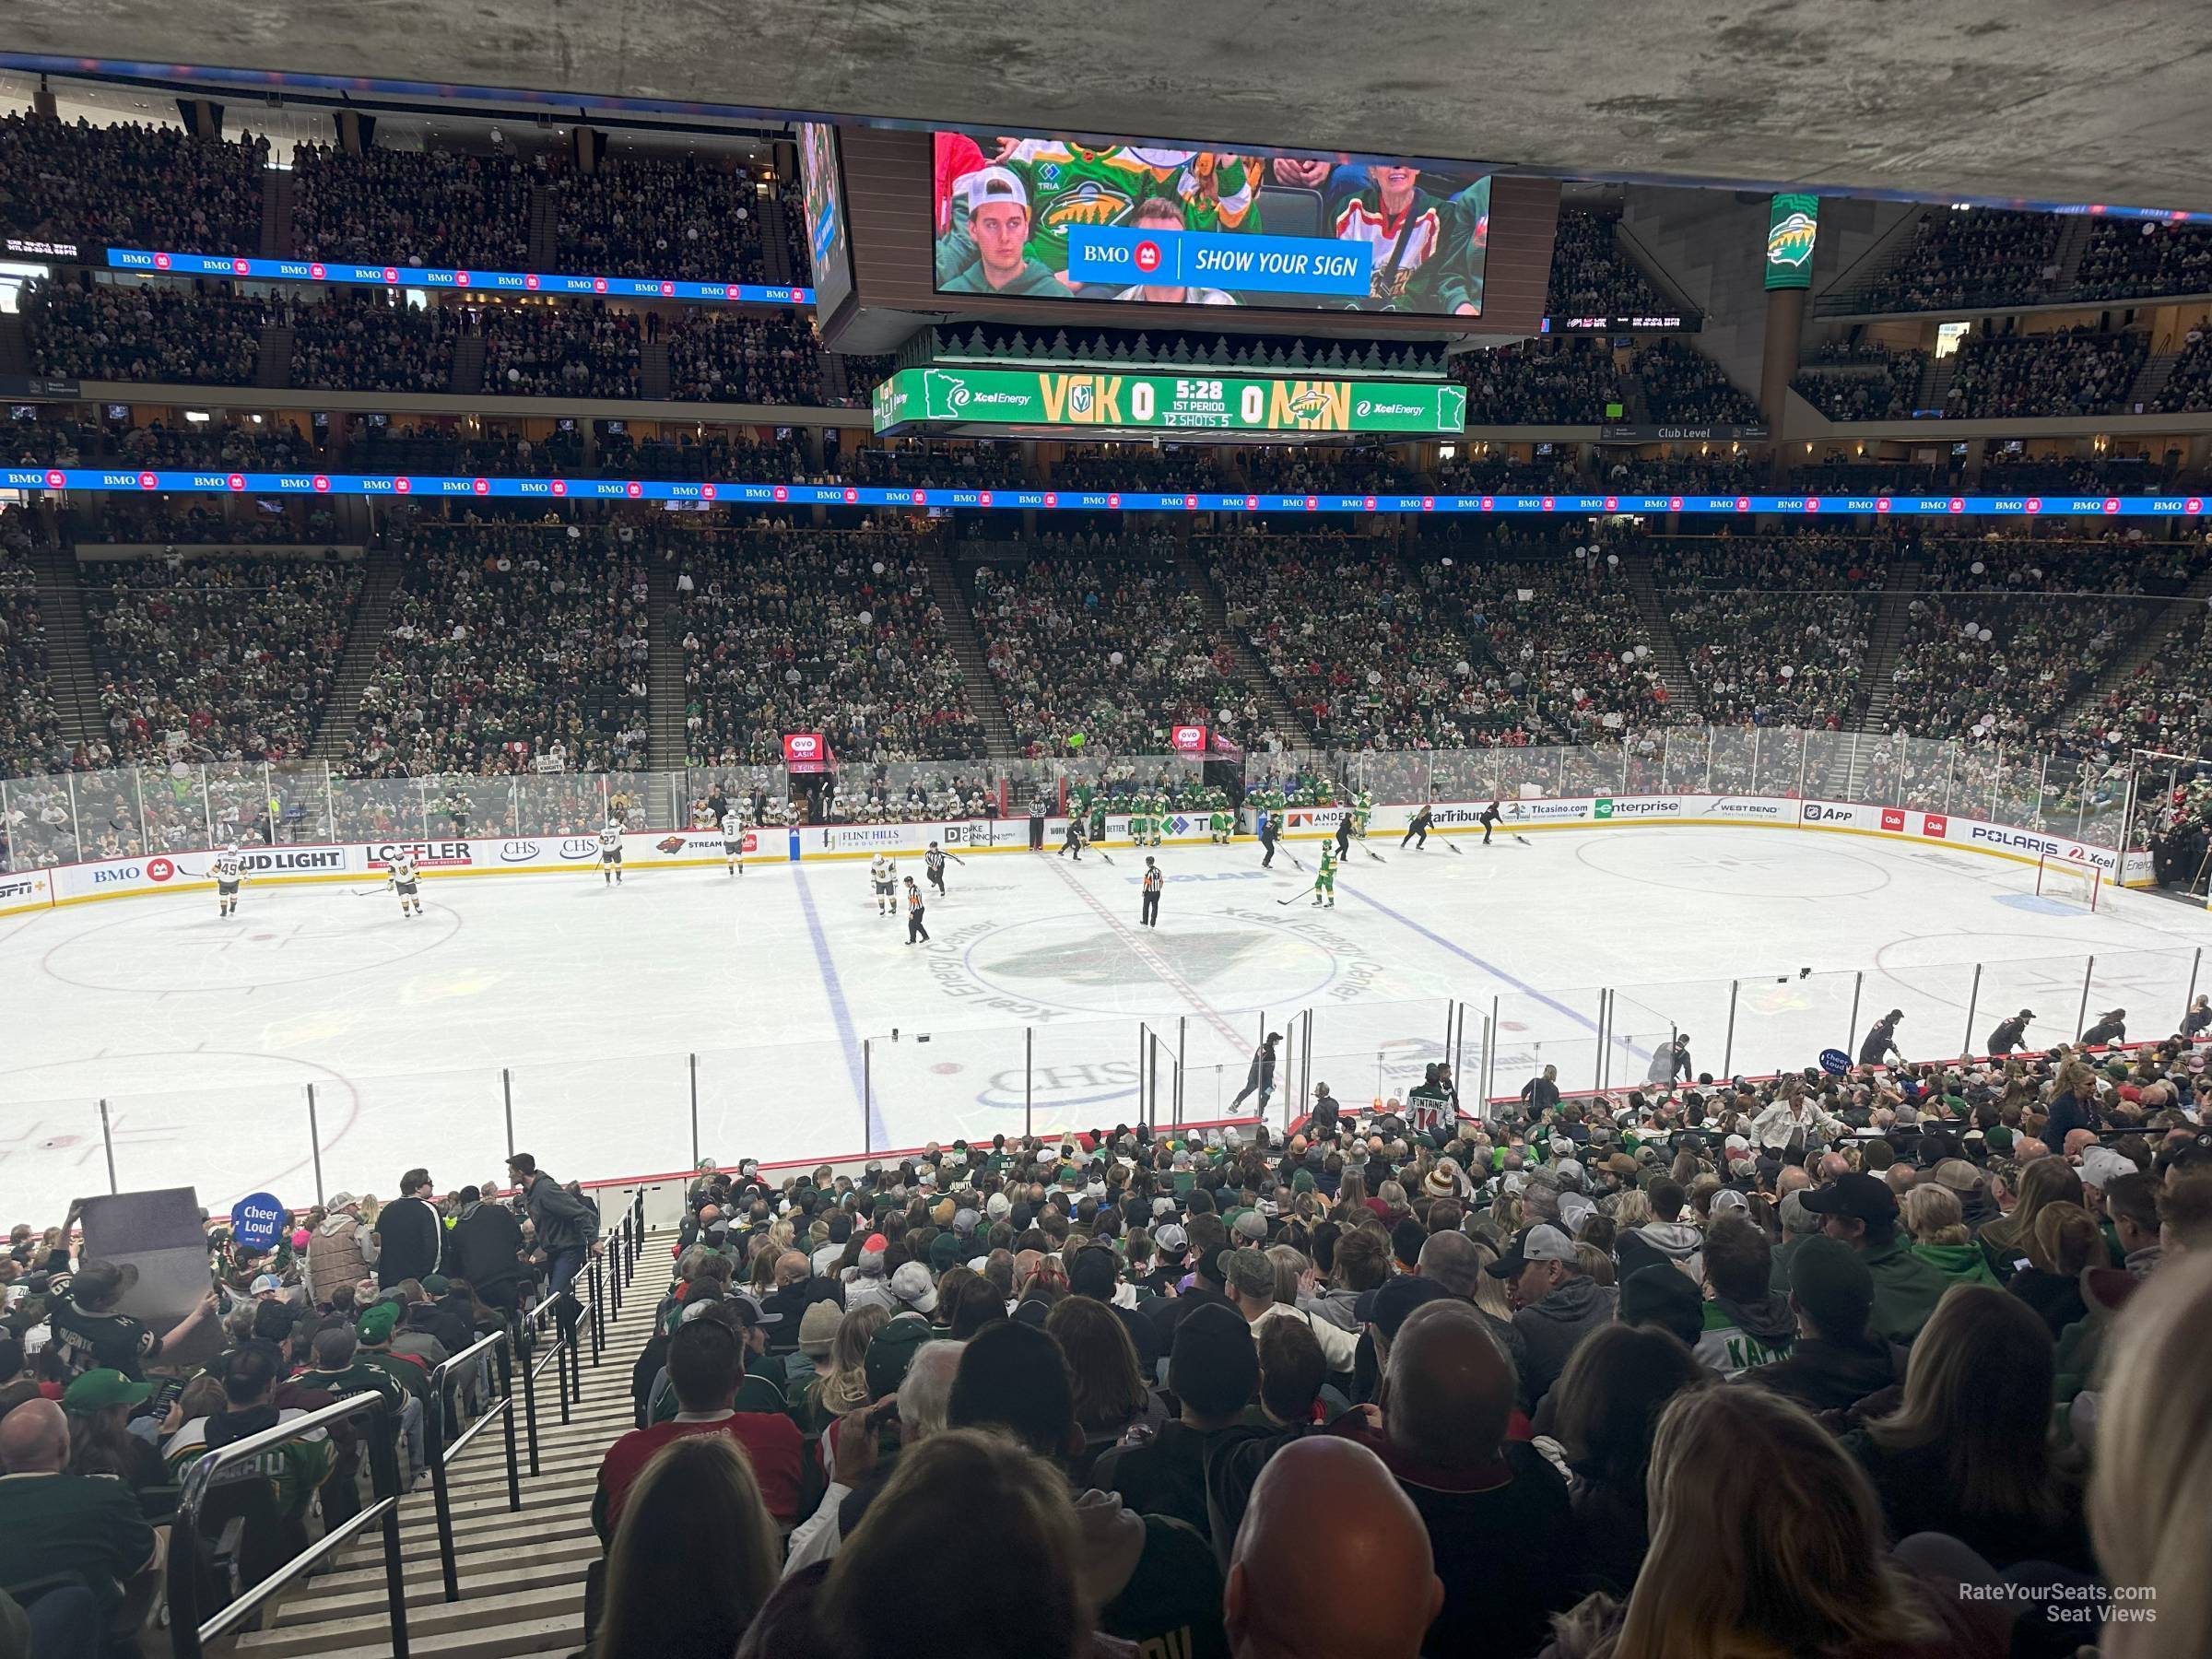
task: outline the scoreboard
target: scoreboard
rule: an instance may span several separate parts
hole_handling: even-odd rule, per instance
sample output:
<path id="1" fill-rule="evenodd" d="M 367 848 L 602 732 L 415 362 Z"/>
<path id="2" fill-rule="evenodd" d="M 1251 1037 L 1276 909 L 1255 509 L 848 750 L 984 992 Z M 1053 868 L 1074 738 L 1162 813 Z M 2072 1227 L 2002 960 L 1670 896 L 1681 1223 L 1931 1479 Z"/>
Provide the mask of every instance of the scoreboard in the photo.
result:
<path id="1" fill-rule="evenodd" d="M 994 428 L 1187 430 L 1248 433 L 1357 433 L 1459 437 L 1465 426 L 1466 388 L 1453 383 L 1031 370 L 933 368 L 898 370 L 876 388 L 873 407 L 876 432 L 988 433 Z"/>

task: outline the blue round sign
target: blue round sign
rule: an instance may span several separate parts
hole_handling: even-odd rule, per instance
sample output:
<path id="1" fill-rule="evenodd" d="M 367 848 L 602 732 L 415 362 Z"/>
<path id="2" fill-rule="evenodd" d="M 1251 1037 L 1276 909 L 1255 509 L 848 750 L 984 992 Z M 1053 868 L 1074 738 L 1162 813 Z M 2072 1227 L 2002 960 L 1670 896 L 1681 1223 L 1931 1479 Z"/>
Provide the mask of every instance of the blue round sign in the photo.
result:
<path id="1" fill-rule="evenodd" d="M 289 1222 L 289 1213 L 276 1196 L 259 1192 L 240 1200 L 230 1213 L 232 1239 L 239 1245 L 254 1249 L 268 1249 L 275 1245 Z"/>
<path id="2" fill-rule="evenodd" d="M 1823 1070 L 1832 1076 L 1843 1076 L 1851 1069 L 1851 1059 L 1844 1051 L 1830 1048 L 1823 1051 L 1819 1056 L 1819 1063 Z"/>

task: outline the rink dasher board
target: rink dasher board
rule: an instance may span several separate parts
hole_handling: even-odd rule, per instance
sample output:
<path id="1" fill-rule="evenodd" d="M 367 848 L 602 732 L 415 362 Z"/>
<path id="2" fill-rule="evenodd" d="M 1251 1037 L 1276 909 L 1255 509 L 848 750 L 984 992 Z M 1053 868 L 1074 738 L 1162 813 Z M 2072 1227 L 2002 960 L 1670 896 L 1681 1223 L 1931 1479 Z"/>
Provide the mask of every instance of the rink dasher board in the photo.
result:
<path id="1" fill-rule="evenodd" d="M 1500 832 L 1656 826 L 1792 829 L 1941 846 L 2031 865 L 2046 855 L 2089 863 L 2112 880 L 2120 861 L 2112 850 L 1977 818 L 1862 804 L 1745 795 L 1649 794 L 1502 799 Z M 403 848 L 414 852 L 421 877 L 434 880 L 458 876 L 589 874 L 601 866 L 596 836 L 418 839 L 415 840 L 242 848 L 246 882 L 253 887 L 382 880 L 389 855 Z M 1028 818 L 1011 818 L 877 825 L 834 825 L 747 830 L 740 861 L 749 865 L 866 860 L 879 853 L 917 858 L 933 840 L 949 853 L 964 856 L 1030 850 Z M 206 849 L 141 857 L 103 859 L 0 877 L 0 915 L 146 894 L 206 892 L 213 888 Z M 623 871 L 712 867 L 726 862 L 720 830 L 633 831 L 623 836 Z M 1286 808 L 1287 841 L 1332 840 L 1347 807 Z M 1431 803 L 1431 834 L 1473 834 L 1488 802 Z M 1205 814 L 1168 814 L 1162 849 L 1208 845 Z M 1409 804 L 1381 804 L 1371 814 L 1371 842 L 1402 835 L 1418 807 Z M 1101 846 L 1129 848 L 1128 818 L 1111 814 Z M 1068 818 L 1045 818 L 1043 851 L 1053 853 L 1064 841 Z M 2139 852 L 2128 859 L 2128 882 L 2148 879 L 2148 858 Z M 1191 826 L 1179 834 L 1171 828 L 1179 815 Z"/>

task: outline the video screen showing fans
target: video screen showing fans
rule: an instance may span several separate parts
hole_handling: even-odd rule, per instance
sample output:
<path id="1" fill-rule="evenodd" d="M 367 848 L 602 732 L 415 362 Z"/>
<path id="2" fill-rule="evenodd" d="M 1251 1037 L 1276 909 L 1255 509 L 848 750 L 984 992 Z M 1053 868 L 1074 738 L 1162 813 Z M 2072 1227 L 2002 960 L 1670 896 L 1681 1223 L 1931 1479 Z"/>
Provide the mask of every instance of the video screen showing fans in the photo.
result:
<path id="1" fill-rule="evenodd" d="M 939 130 L 934 134 L 935 280 L 938 293 L 1302 310 L 1351 310 L 1469 317 L 1481 315 L 1491 178 L 1476 169 L 1443 169 L 1372 157 L 1300 158 L 1006 136 Z"/>
<path id="2" fill-rule="evenodd" d="M 818 316 L 829 317 L 852 288 L 849 234 L 843 205 L 836 127 L 829 124 L 801 123 L 798 126 L 803 207 Z"/>

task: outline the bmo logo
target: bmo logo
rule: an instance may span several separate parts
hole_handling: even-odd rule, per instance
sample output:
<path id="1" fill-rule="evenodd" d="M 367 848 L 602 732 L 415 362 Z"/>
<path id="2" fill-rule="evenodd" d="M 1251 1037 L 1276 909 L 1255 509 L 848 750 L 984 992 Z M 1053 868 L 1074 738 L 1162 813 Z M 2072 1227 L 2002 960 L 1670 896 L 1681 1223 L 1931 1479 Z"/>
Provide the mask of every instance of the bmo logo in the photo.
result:
<path id="1" fill-rule="evenodd" d="M 524 276 L 524 285 L 527 289 L 535 290 L 540 287 L 540 279 L 537 274 L 530 273 Z"/>
<path id="2" fill-rule="evenodd" d="M 1808 513 L 1818 513 L 1821 509 L 1820 498 L 1817 496 L 1808 496 L 1805 500 L 1803 511 Z"/>
<path id="3" fill-rule="evenodd" d="M 858 492 L 856 488 L 847 488 L 843 493 L 843 500 L 848 504 L 853 504 L 858 502 Z"/>
<path id="4" fill-rule="evenodd" d="M 1947 838 L 1947 818 L 1946 815 L 1928 813 L 1923 815 L 1923 834 L 1932 838 Z"/>
<path id="5" fill-rule="evenodd" d="M 387 284 L 396 284 L 399 279 L 399 274 L 395 267 L 386 266 L 382 273 L 382 280 Z"/>
<path id="6" fill-rule="evenodd" d="M 568 492 L 568 485 L 565 479 L 556 478 L 550 481 L 550 491 L 556 497 L 565 497 Z"/>
<path id="7" fill-rule="evenodd" d="M 2183 505 L 2183 512 L 2190 515 L 2199 515 L 2203 510 L 2203 502 L 2201 498 L 2192 497 L 2186 499 Z"/>
<path id="8" fill-rule="evenodd" d="M 465 270 L 462 270 L 455 273 L 454 279 L 456 286 L 465 288 L 471 285 L 471 273 Z"/>
<path id="9" fill-rule="evenodd" d="M 61 488 L 65 485 L 65 475 L 58 469 L 50 469 L 45 476 L 45 481 L 49 488 Z"/>
<path id="10" fill-rule="evenodd" d="M 1965 508 L 1964 499 L 1958 497 L 1953 497 L 1948 499 L 1947 505 L 1948 512 L 1956 514 L 1964 512 Z"/>
<path id="11" fill-rule="evenodd" d="M 675 290 L 675 284 L 671 281 L 663 281 L 660 285 L 659 292 L 664 297 L 673 297 Z"/>
<path id="12" fill-rule="evenodd" d="M 1122 497 L 1117 493 L 1110 493 L 1107 499 L 1108 506 L 1112 509 L 1119 509 L 1122 504 Z"/>
<path id="13" fill-rule="evenodd" d="M 1135 252 L 1135 262 L 1139 271 L 1147 274 L 1157 272 L 1162 264 L 1162 253 L 1159 244 L 1148 239 L 1139 242 Z"/>
<path id="14" fill-rule="evenodd" d="M 986 508 L 991 507 L 994 503 L 994 495 L 992 491 L 985 490 L 979 492 L 978 500 L 980 505 Z"/>
<path id="15" fill-rule="evenodd" d="M 2102 510 L 2105 514 L 2110 515 L 2119 514 L 2121 508 L 2121 503 L 2118 498 L 2105 498 L 2102 503 Z"/>
<path id="16" fill-rule="evenodd" d="M 631 499 L 637 499 L 642 496 L 642 484 L 638 481 L 629 481 L 626 486 L 626 494 Z"/>
<path id="17" fill-rule="evenodd" d="M 472 493 L 480 496 L 488 495 L 488 479 L 482 477 L 475 477 L 471 483 Z"/>
<path id="18" fill-rule="evenodd" d="M 1318 498 L 1313 496 L 1307 496 L 1304 500 L 1305 510 L 1310 512 L 1318 511 L 1319 505 Z"/>
<path id="19" fill-rule="evenodd" d="M 1480 498 L 1480 512 L 1488 512 L 1494 511 L 1495 501 L 1493 497 L 1486 495 Z"/>
<path id="20" fill-rule="evenodd" d="M 2040 497 L 2028 497 L 2024 503 L 2024 511 L 2030 514 L 2038 514 L 2041 510 L 2042 504 Z"/>
<path id="21" fill-rule="evenodd" d="M 607 280 L 604 277 L 594 277 L 593 284 L 594 291 L 603 295 L 608 291 Z"/>
<path id="22" fill-rule="evenodd" d="M 1683 498 L 1679 496 L 1669 496 L 1668 500 L 1668 507 L 1670 512 L 1679 512 L 1683 505 Z"/>
<path id="23" fill-rule="evenodd" d="M 326 268 L 322 263 L 311 263 L 310 273 L 312 278 L 321 280 L 326 276 Z"/>
<path id="24" fill-rule="evenodd" d="M 1735 512 L 1746 512 L 1750 510 L 1750 499 L 1747 496 L 1740 496 L 1735 499 Z"/>
<path id="25" fill-rule="evenodd" d="M 1555 512 L 1556 499 L 1550 496 L 1545 496 L 1541 501 L 1541 510 L 1546 512 Z"/>
<path id="26" fill-rule="evenodd" d="M 1884 831 L 1901 832 L 1905 830 L 1905 816 L 1902 810 L 1894 808 L 1883 808 L 1880 815 L 1880 827 Z"/>
<path id="27" fill-rule="evenodd" d="M 1362 505 L 1363 511 L 1371 512 L 1375 511 L 1377 507 L 1377 498 L 1371 496 L 1363 497 Z M 1195 505 L 1194 497 L 1191 504 Z"/>
<path id="28" fill-rule="evenodd" d="M 1044 498 L 1044 505 L 1049 509 L 1057 508 L 1057 493 L 1047 491 Z"/>
<path id="29" fill-rule="evenodd" d="M 787 487 L 778 485 L 773 488 L 771 494 L 774 500 L 778 502 L 786 502 L 789 498 L 789 492 Z"/>
<path id="30" fill-rule="evenodd" d="M 243 276 L 249 274 L 251 268 L 249 260 L 242 258 L 233 259 L 232 269 L 235 275 Z"/>
<path id="31" fill-rule="evenodd" d="M 411 478 L 405 477 L 397 477 L 393 479 L 393 488 L 395 493 L 404 495 L 411 493 L 412 486 Z"/>
<path id="32" fill-rule="evenodd" d="M 1429 496 L 1424 496 L 1421 500 L 1421 511 L 1426 512 L 1433 512 L 1435 508 L 1435 498 Z"/>
<path id="33" fill-rule="evenodd" d="M 146 878 L 158 883 L 164 883 L 172 879 L 176 873 L 176 867 L 172 861 L 166 857 L 157 857 L 147 862 L 145 869 Z"/>
<path id="34" fill-rule="evenodd" d="M 1877 512 L 1886 513 L 1891 510 L 1891 500 L 1888 497 L 1877 497 L 1876 507 Z"/>
<path id="35" fill-rule="evenodd" d="M 166 253 L 157 252 L 154 256 L 154 262 L 156 268 L 162 270 L 171 269 L 172 264 L 171 255 Z"/>
<path id="36" fill-rule="evenodd" d="M 1618 499 L 1615 496 L 1607 496 L 1605 500 L 1605 510 L 1608 512 L 1614 512 L 1618 510 Z"/>
<path id="37" fill-rule="evenodd" d="M 736 285 L 725 285 L 724 291 L 724 297 L 727 301 L 735 302 L 740 300 L 740 288 Z"/>
<path id="38" fill-rule="evenodd" d="M 327 475 L 315 475 L 312 480 L 312 488 L 318 493 L 327 493 L 331 488 L 331 480 Z"/>
<path id="39" fill-rule="evenodd" d="M 705 483 L 700 488 L 700 496 L 702 500 L 711 501 L 718 499 L 718 487 L 712 483 Z"/>
<path id="40" fill-rule="evenodd" d="M 138 477 L 138 484 L 141 488 L 150 490 L 157 488 L 158 480 L 155 474 L 149 472 L 140 474 Z"/>

